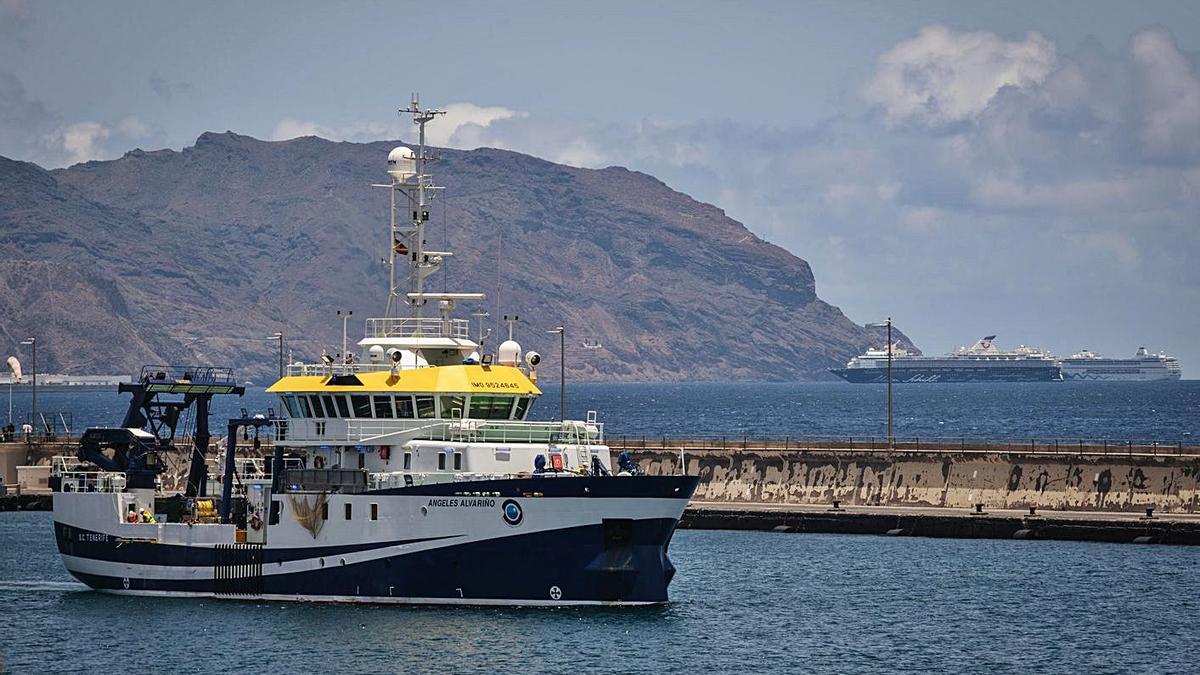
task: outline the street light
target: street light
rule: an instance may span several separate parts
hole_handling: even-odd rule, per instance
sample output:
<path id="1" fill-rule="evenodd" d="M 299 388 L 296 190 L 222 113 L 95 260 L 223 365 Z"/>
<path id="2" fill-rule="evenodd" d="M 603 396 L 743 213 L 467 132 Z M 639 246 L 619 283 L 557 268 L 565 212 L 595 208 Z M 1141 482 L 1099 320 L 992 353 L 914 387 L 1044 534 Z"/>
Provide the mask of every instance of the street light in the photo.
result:
<path id="1" fill-rule="evenodd" d="M 547 332 L 552 334 L 556 333 L 560 335 L 560 422 L 565 422 L 565 327 L 561 325 Z"/>
<path id="2" fill-rule="evenodd" d="M 32 400 L 31 421 L 36 430 L 38 428 L 37 411 L 37 341 L 35 337 L 30 337 L 20 343 L 23 345 L 30 345 L 32 348 L 32 369 L 31 367 L 32 376 L 31 380 L 32 384 Z"/>
<path id="3" fill-rule="evenodd" d="M 269 339 L 273 339 L 278 341 L 278 371 L 279 369 L 278 377 L 282 378 L 284 374 L 284 363 L 283 354 L 284 336 L 282 332 L 277 332 L 267 338 Z"/>
<path id="4" fill-rule="evenodd" d="M 892 377 L 892 363 L 893 351 L 892 328 L 893 323 L 891 317 L 888 317 L 885 322 L 879 323 L 868 324 L 868 327 L 878 328 L 886 327 L 887 331 L 887 427 L 888 447 L 889 451 L 894 449 L 893 420 Z"/>
<path id="5" fill-rule="evenodd" d="M 353 314 L 352 310 L 337 310 L 337 315 L 342 319 L 342 347 L 340 357 L 343 363 L 348 363 L 347 344 L 347 321 Z"/>

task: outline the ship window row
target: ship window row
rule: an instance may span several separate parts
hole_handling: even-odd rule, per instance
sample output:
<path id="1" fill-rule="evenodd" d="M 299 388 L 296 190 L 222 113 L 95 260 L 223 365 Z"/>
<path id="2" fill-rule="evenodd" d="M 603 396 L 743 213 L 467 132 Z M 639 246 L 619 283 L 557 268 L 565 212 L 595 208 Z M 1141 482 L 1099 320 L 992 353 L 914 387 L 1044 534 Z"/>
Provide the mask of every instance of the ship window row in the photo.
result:
<path id="1" fill-rule="evenodd" d="M 435 395 L 299 394 L 281 396 L 283 404 L 292 418 L 416 419 L 459 418 L 494 420 L 524 420 L 532 402 L 532 397 L 489 394 L 433 396 Z"/>

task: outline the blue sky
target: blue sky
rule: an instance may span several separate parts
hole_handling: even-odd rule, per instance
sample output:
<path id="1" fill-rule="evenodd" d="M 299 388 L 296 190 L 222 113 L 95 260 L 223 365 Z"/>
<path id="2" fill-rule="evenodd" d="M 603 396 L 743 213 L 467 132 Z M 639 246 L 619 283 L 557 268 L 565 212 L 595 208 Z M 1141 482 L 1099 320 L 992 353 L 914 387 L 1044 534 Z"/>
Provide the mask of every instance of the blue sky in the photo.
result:
<path id="1" fill-rule="evenodd" d="M 723 208 L 756 233 L 811 262 L 821 296 L 861 323 L 890 315 L 926 351 L 941 352 L 995 332 L 1001 345 L 1038 344 L 1062 354 L 1088 348 L 1122 356 L 1142 345 L 1178 354 L 1192 377 L 1200 370 L 1200 63 L 1200 2 L 964 2 L 394 3 L 106 3 L 0 0 L 0 154 L 54 167 L 119 156 L 130 148 L 184 147 L 205 130 L 232 130 L 266 139 L 314 134 L 341 140 L 406 137 L 408 128 L 393 112 L 416 90 L 427 103 L 451 110 L 434 140 L 455 147 L 501 146 L 588 168 L 619 164 L 654 174 L 676 188 Z"/>

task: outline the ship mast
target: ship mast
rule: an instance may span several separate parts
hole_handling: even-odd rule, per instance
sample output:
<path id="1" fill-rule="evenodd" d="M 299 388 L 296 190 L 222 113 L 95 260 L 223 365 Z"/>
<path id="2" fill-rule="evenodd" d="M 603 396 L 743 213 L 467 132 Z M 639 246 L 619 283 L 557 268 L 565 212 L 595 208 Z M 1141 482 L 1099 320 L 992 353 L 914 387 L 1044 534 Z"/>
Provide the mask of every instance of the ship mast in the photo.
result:
<path id="1" fill-rule="evenodd" d="M 392 176 L 390 215 L 389 293 L 385 313 L 386 318 L 393 318 L 399 309 L 401 293 L 397 282 L 396 263 L 398 255 L 407 258 L 411 268 L 407 301 L 413 308 L 413 316 L 419 319 L 427 299 L 424 293 L 424 283 L 426 278 L 439 270 L 443 259 L 451 253 L 426 250 L 425 228 L 429 218 L 428 208 L 434 192 L 444 188 L 433 185 L 432 178 L 425 171 L 426 162 L 433 158 L 427 156 L 425 125 L 446 111 L 420 108 L 419 96 L 414 94 L 408 107 L 400 110 L 401 114 L 410 114 L 419 131 L 417 153 L 401 158 L 389 155 L 389 172 Z M 408 223 L 402 223 L 398 211 L 398 203 L 402 200 L 407 204 L 410 217 Z M 413 173 L 408 173 L 405 168 L 396 165 L 397 160 L 403 164 L 410 160 Z"/>

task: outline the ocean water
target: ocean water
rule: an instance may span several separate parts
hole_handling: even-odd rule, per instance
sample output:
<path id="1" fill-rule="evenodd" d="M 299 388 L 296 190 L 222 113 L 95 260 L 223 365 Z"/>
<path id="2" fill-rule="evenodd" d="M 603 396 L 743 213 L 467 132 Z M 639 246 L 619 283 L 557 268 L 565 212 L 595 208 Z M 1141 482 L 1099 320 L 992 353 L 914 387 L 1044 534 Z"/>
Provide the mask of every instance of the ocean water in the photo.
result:
<path id="1" fill-rule="evenodd" d="M 1152 440 L 1191 443 L 1200 442 L 1200 380 L 1151 383 L 953 383 L 930 385 L 895 385 L 893 399 L 895 435 L 899 438 L 944 439 L 973 438 L 1006 439 L 1054 438 L 1069 439 Z M 596 410 L 610 436 L 739 438 L 743 436 L 886 438 L 886 385 L 839 383 L 755 384 L 574 384 L 567 382 L 567 417 L 581 420 L 589 410 Z M 90 426 L 119 424 L 129 397 L 106 391 L 70 392 L 56 391 L 39 394 L 39 411 L 66 413 L 75 431 Z M 244 397 L 216 397 L 211 419 L 214 435 L 223 435 L 224 420 L 244 408 L 251 413 L 279 407 L 277 399 L 252 387 Z M 530 418 L 559 417 L 559 387 L 549 377 L 540 383 L 545 394 L 535 404 Z M 19 420 L 28 415 L 29 397 L 27 390 L 14 396 L 14 417 Z"/>
<path id="2" fill-rule="evenodd" d="M 390 607 L 131 598 L 95 593 L 70 580 L 53 548 L 50 513 L 0 513 L 0 654 L 9 672 L 131 672 L 564 673 L 872 673 L 906 671 L 1005 673 L 1176 673 L 1195 672 L 1200 598 L 1195 592 L 1200 550 L 1188 547 L 700 531 L 678 531 L 670 551 L 678 570 L 668 605 L 652 608 L 541 609 Z"/>
<path id="3" fill-rule="evenodd" d="M 632 609 L 504 609 L 338 606 L 127 598 L 94 593 L 71 579 L 57 558 L 48 513 L 0 513 L 0 654 L 9 672 L 217 672 L 249 668 L 269 672 L 367 672 L 742 673 L 942 671 L 964 672 L 1194 672 L 1200 597 L 1195 591 L 1200 549 L 1061 542 L 928 539 L 680 530 L 670 548 L 678 572 L 666 607 Z M 1200 381 L 1151 384 L 977 384 L 895 387 L 896 434 L 903 437 L 1159 439 L 1192 443 L 1200 433 Z M 883 436 L 885 389 L 874 385 L 808 384 L 567 385 L 569 417 L 598 409 L 611 436 Z M 118 423 L 126 401 L 108 392 L 45 392 L 40 409 L 71 411 L 75 428 Z M 216 407 L 212 426 L 242 407 L 261 411 L 275 402 L 260 392 Z M 541 418 L 558 415 L 558 390 L 545 382 L 545 395 L 535 410 Z M 17 416 L 29 401 L 16 397 Z"/>

